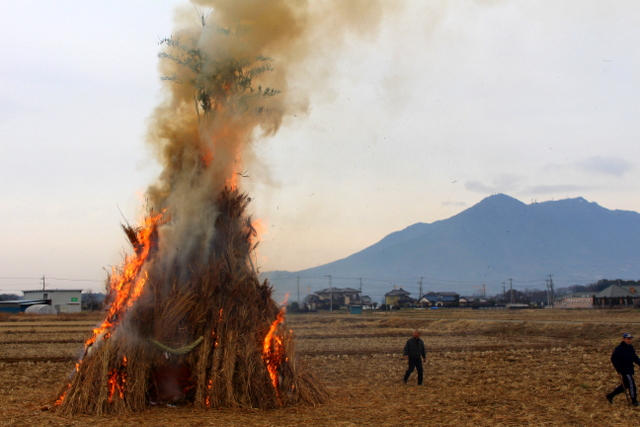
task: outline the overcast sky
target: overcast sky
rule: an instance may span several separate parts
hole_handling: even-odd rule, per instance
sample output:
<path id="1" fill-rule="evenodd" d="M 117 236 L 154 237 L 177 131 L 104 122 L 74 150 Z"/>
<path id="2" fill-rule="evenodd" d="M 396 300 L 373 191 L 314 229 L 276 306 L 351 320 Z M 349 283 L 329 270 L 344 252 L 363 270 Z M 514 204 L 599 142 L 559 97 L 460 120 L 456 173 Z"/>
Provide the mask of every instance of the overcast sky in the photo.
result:
<path id="1" fill-rule="evenodd" d="M 479 2 L 410 0 L 382 20 L 377 31 L 361 38 L 351 35 L 330 48 L 317 39 L 318 51 L 309 66 L 329 77 L 317 81 L 301 72 L 293 80 L 309 94 L 309 113 L 288 117 L 277 136 L 258 142 L 255 148 L 269 170 L 255 169 L 243 185 L 251 191 L 254 216 L 262 219 L 268 231 L 263 235 L 258 262 L 262 270 L 298 270 L 340 259 L 379 241 L 383 236 L 418 222 L 431 222 L 453 216 L 493 193 L 505 193 L 526 203 L 581 196 L 608 208 L 640 211 L 639 130 L 640 124 L 640 1 Z M 160 172 L 144 141 L 148 117 L 159 99 L 158 40 L 171 34 L 173 10 L 180 1 L 23 1 L 0 1 L 0 179 L 0 293 L 38 288 L 45 274 L 48 287 L 102 290 L 106 272 L 129 249 L 119 223 L 137 221 L 143 202 L 141 194 Z"/>

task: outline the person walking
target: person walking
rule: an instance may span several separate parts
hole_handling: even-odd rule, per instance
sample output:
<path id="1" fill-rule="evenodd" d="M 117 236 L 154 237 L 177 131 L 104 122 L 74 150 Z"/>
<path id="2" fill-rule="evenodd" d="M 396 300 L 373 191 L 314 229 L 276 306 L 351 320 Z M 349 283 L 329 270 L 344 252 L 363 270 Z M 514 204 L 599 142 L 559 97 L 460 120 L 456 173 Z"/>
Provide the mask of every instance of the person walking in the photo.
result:
<path id="1" fill-rule="evenodd" d="M 405 385 L 414 369 L 417 369 L 418 377 L 418 385 L 422 385 L 423 381 L 423 367 L 422 362 L 426 360 L 426 352 L 424 342 L 420 337 L 420 333 L 418 330 L 414 330 L 411 338 L 409 338 L 404 347 L 404 359 L 408 361 L 408 368 L 404 376 L 403 381 Z"/>
<path id="2" fill-rule="evenodd" d="M 633 406 L 638 406 L 637 393 L 635 382 L 633 377 L 634 373 L 634 363 L 640 365 L 640 359 L 637 355 L 633 346 L 631 343 L 633 338 L 632 334 L 628 333 L 623 333 L 623 340 L 614 350 L 611 356 L 611 361 L 615 369 L 622 376 L 622 384 L 606 396 L 609 403 L 613 403 L 613 398 L 617 395 L 627 390 Z"/>

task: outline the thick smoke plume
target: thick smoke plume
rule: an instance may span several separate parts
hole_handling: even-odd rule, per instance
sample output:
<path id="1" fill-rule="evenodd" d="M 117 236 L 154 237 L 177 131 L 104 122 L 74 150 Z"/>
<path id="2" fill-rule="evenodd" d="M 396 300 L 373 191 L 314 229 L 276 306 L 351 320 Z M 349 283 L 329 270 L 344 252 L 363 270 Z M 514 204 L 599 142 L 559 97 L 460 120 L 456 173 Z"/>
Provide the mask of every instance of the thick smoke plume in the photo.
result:
<path id="1" fill-rule="evenodd" d="M 321 76 L 326 75 L 331 66 L 321 60 L 331 61 L 330 50 L 335 50 L 346 33 L 368 34 L 375 28 L 382 14 L 381 6 L 372 1 L 318 2 L 312 6 L 305 1 L 265 0 L 194 0 L 195 4 L 203 8 L 197 13 L 192 5 L 177 12 L 175 29 L 171 37 L 163 41 L 160 68 L 165 84 L 166 98 L 153 114 L 148 139 L 163 166 L 163 171 L 158 181 L 146 191 L 151 212 L 165 212 L 172 220 L 160 230 L 160 251 L 158 256 L 170 269 L 199 253 L 206 260 L 208 243 L 212 237 L 211 220 L 218 214 L 216 206 L 211 202 L 225 186 L 236 187 L 243 176 L 251 174 L 251 165 L 259 161 L 252 148 L 259 139 L 276 133 L 286 115 L 306 111 L 306 94 L 298 88 L 294 96 L 289 86 L 290 71 L 307 74 L 315 87 L 322 84 Z M 315 69 L 303 65 L 311 56 Z"/>

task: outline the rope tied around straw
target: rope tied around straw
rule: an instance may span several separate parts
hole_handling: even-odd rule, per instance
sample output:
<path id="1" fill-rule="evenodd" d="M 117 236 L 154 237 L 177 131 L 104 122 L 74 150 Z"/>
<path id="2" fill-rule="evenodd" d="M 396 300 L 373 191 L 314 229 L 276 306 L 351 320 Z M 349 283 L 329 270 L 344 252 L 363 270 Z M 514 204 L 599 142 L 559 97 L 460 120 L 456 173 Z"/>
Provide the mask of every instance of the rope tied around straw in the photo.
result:
<path id="1" fill-rule="evenodd" d="M 188 353 L 192 351 L 196 347 L 205 339 L 202 335 L 191 344 L 175 349 L 167 346 L 156 340 L 152 339 L 148 340 L 162 350 L 168 353 L 178 355 L 183 355 Z"/>

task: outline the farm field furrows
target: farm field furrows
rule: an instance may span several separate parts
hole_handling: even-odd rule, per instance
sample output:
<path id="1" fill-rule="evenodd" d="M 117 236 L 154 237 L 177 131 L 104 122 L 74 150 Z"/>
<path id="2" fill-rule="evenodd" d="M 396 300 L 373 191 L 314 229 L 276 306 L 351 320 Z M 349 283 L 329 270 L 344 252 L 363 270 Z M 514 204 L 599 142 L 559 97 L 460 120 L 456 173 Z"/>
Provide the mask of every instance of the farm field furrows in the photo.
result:
<path id="1" fill-rule="evenodd" d="M 248 409 L 223 409 L 207 411 L 191 407 L 150 407 L 147 411 L 115 417 L 80 416 L 67 419 L 42 408 L 50 403 L 74 365 L 75 358 L 96 321 L 62 322 L 50 320 L 0 322 L 0 370 L 4 379 L 0 389 L 0 425 L 21 426 L 84 426 L 98 423 L 105 427 L 141 425 L 168 426 L 324 426 L 329 425 L 352 426 L 456 425 L 471 426 L 604 426 L 640 425 L 640 410 L 628 407 L 622 395 L 610 406 L 603 396 L 615 387 L 618 381 L 608 359 L 622 332 L 640 333 L 640 312 L 628 310 L 610 311 L 529 310 L 514 312 L 482 312 L 467 310 L 424 310 L 385 314 L 373 313 L 360 316 L 343 314 L 293 314 L 286 321 L 296 336 L 296 349 L 332 394 L 329 403 L 313 407 L 298 406 L 268 411 Z M 427 347 L 428 359 L 425 368 L 425 386 L 417 387 L 414 374 L 406 387 L 401 380 L 407 363 L 401 357 L 403 345 L 414 328 L 419 328 Z M 72 327 L 59 327 L 65 322 Z"/>

